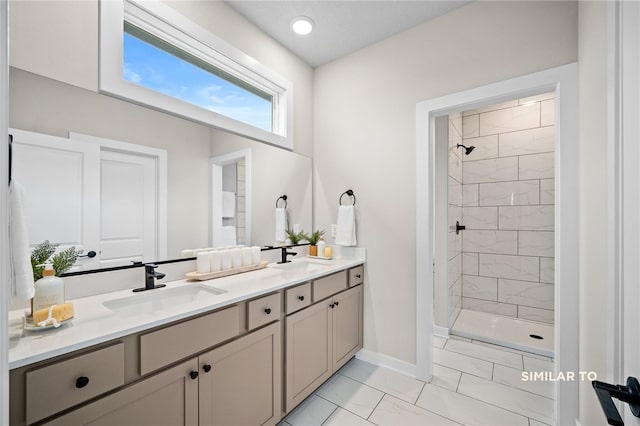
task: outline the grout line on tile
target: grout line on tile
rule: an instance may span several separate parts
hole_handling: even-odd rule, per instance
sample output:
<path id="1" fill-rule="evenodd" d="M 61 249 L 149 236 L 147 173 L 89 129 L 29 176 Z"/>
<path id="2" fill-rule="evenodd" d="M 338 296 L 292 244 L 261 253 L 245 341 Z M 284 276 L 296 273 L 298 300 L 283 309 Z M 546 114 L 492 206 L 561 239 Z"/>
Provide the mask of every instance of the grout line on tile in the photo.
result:
<path id="1" fill-rule="evenodd" d="M 377 403 L 369 415 L 365 420 L 370 421 L 369 419 L 373 414 L 375 412 L 379 405 L 387 394 L 388 393 L 383 393 L 383 395 Z M 396 398 L 400 400 L 402 399 L 398 398 Z M 415 405 L 415 402 L 414 404 L 411 405 Z M 406 402 L 405 400 L 404 402 Z M 372 421 L 371 423 L 373 423 Z M 417 403 L 417 400 L 416 401 Z"/>

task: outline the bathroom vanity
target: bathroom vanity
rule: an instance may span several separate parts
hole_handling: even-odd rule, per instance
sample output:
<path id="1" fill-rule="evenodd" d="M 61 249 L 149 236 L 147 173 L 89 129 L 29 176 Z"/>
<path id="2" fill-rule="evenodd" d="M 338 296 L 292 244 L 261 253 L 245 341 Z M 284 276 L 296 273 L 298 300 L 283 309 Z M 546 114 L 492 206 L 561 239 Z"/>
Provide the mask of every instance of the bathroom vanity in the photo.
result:
<path id="1" fill-rule="evenodd" d="M 166 289 L 153 290 L 133 301 L 131 291 L 121 291 L 74 300 L 76 315 L 72 323 L 53 330 L 23 334 L 18 332 L 20 312 L 11 312 L 10 388 L 11 392 L 10 420 L 12 425 L 72 425 L 89 424 L 112 425 L 275 425 L 362 348 L 364 258 L 314 261 L 302 259 L 244 274 L 196 283 L 181 280 L 168 284 Z M 175 304 L 147 304 L 144 299 L 163 300 L 164 291 L 193 296 Z"/>

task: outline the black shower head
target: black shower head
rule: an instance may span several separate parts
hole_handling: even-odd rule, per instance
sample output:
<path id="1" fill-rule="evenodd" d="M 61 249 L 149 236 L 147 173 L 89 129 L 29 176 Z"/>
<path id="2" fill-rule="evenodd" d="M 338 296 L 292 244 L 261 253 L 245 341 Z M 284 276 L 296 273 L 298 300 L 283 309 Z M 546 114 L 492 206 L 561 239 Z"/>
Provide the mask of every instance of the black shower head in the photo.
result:
<path id="1" fill-rule="evenodd" d="M 467 147 L 466 146 L 461 144 L 457 144 L 458 149 L 459 148 L 461 147 L 465 149 L 465 155 L 469 155 L 475 148 L 475 146 L 471 146 Z"/>

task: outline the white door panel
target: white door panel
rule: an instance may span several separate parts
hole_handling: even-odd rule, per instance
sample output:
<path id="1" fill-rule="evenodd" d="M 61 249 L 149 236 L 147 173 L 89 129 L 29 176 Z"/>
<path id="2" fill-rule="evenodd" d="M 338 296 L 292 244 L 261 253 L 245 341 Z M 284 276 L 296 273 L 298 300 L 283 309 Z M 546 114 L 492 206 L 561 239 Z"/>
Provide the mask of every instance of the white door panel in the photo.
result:
<path id="1" fill-rule="evenodd" d="M 98 164 L 100 152 L 98 147 L 64 138 L 11 129 L 13 137 L 13 178 L 25 188 L 24 195 L 25 212 L 29 229 L 30 244 L 35 245 L 47 240 L 62 247 L 73 245 L 87 252 L 91 250 L 98 251 L 98 238 L 99 234 L 96 219 L 99 215 L 99 195 L 97 190 L 100 181 Z M 95 260 L 84 258 L 79 261 L 80 267 L 95 267 Z"/>

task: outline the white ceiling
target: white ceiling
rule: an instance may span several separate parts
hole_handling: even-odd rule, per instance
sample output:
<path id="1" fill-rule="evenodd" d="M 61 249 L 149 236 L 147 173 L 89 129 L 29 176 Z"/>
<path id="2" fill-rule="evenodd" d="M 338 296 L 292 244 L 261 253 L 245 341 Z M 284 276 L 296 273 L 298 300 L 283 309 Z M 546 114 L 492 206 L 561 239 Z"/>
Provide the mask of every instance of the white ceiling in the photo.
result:
<path id="1" fill-rule="evenodd" d="M 407 1 L 375 0 L 293 0 L 226 0 L 227 4 L 313 67 L 327 63 L 407 29 L 444 14 L 470 2 L 461 0 L 417 0 Z M 291 21 L 296 17 L 302 15 L 311 18 L 315 24 L 314 31 L 306 36 L 296 35 L 290 28 Z"/>

